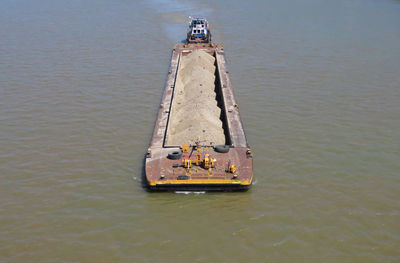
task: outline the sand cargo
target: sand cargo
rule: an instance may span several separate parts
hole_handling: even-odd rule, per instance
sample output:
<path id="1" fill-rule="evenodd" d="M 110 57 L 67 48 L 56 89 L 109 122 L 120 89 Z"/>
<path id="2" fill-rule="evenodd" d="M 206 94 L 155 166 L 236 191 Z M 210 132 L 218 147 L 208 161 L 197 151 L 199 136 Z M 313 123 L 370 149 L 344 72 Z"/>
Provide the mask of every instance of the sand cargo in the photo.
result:
<path id="1" fill-rule="evenodd" d="M 231 84 L 226 64 L 224 49 L 221 44 L 214 44 L 203 39 L 212 40 L 210 35 L 197 35 L 203 40 L 196 42 L 194 37 L 185 44 L 176 44 L 173 49 L 170 66 L 166 83 L 162 97 L 152 139 L 145 158 L 145 179 L 149 190 L 215 190 L 221 191 L 236 190 L 246 190 L 251 186 L 253 177 L 252 166 L 252 153 L 248 145 Z M 194 34 L 202 31 L 192 30 Z"/>

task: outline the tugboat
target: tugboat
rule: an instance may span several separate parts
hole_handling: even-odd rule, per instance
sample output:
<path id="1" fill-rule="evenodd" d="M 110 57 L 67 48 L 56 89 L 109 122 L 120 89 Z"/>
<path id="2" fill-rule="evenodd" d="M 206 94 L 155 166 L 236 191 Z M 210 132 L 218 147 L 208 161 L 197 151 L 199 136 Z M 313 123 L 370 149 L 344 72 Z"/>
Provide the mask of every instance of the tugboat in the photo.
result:
<path id="1" fill-rule="evenodd" d="M 187 34 L 187 42 L 190 43 L 211 43 L 211 34 L 209 26 L 209 24 L 206 19 L 202 18 L 192 18 L 190 23 L 189 24 L 189 30 Z"/>
<path id="2" fill-rule="evenodd" d="M 145 158 L 145 182 L 149 190 L 222 191 L 236 191 L 249 189 L 253 180 L 253 156 L 248 144 L 246 138 L 227 68 L 224 49 L 222 45 L 211 42 L 211 35 L 208 22 L 203 18 L 193 18 L 190 23 L 186 43 L 176 44 L 173 49 L 168 75 L 161 101 L 152 139 Z"/>

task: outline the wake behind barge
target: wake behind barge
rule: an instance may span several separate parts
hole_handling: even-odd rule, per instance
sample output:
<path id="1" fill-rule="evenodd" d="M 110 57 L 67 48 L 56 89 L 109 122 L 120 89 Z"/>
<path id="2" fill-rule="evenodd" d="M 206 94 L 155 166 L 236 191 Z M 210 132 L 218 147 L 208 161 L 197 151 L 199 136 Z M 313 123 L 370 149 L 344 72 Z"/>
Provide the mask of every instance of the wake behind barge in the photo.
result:
<path id="1" fill-rule="evenodd" d="M 162 97 L 152 139 L 145 158 L 145 179 L 149 190 L 229 191 L 246 190 L 251 186 L 253 178 L 253 165 L 252 153 L 248 145 L 243 128 L 226 65 L 224 50 L 221 44 L 205 43 L 201 41 L 194 43 L 189 41 L 185 44 L 175 44 L 173 51 L 168 76 Z"/>

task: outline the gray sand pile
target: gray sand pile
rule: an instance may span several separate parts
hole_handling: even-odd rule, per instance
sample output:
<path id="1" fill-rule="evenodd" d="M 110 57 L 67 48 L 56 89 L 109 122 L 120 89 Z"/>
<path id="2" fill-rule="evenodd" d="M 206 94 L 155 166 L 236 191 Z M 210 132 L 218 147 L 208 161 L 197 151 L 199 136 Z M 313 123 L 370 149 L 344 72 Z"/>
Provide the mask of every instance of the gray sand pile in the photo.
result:
<path id="1" fill-rule="evenodd" d="M 225 138 L 221 119 L 220 121 L 221 110 L 217 105 L 215 89 L 215 68 L 214 64 L 215 58 L 204 51 L 196 50 L 181 59 L 175 86 L 174 95 L 168 129 L 167 145 L 181 145 L 191 143 L 199 136 L 201 141 L 207 145 L 225 144 Z"/>

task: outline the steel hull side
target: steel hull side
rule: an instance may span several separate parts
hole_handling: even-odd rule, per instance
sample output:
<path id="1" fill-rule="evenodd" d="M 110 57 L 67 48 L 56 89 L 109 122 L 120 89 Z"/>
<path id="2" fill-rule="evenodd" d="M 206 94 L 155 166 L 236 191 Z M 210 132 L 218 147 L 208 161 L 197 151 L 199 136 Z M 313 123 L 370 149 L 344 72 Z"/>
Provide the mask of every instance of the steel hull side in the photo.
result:
<path id="1" fill-rule="evenodd" d="M 201 191 L 214 192 L 212 191 L 219 192 L 242 192 L 247 191 L 250 189 L 251 185 L 236 185 L 216 184 L 170 184 L 172 185 L 167 185 L 147 186 L 148 190 L 153 192 L 160 191 Z"/>

